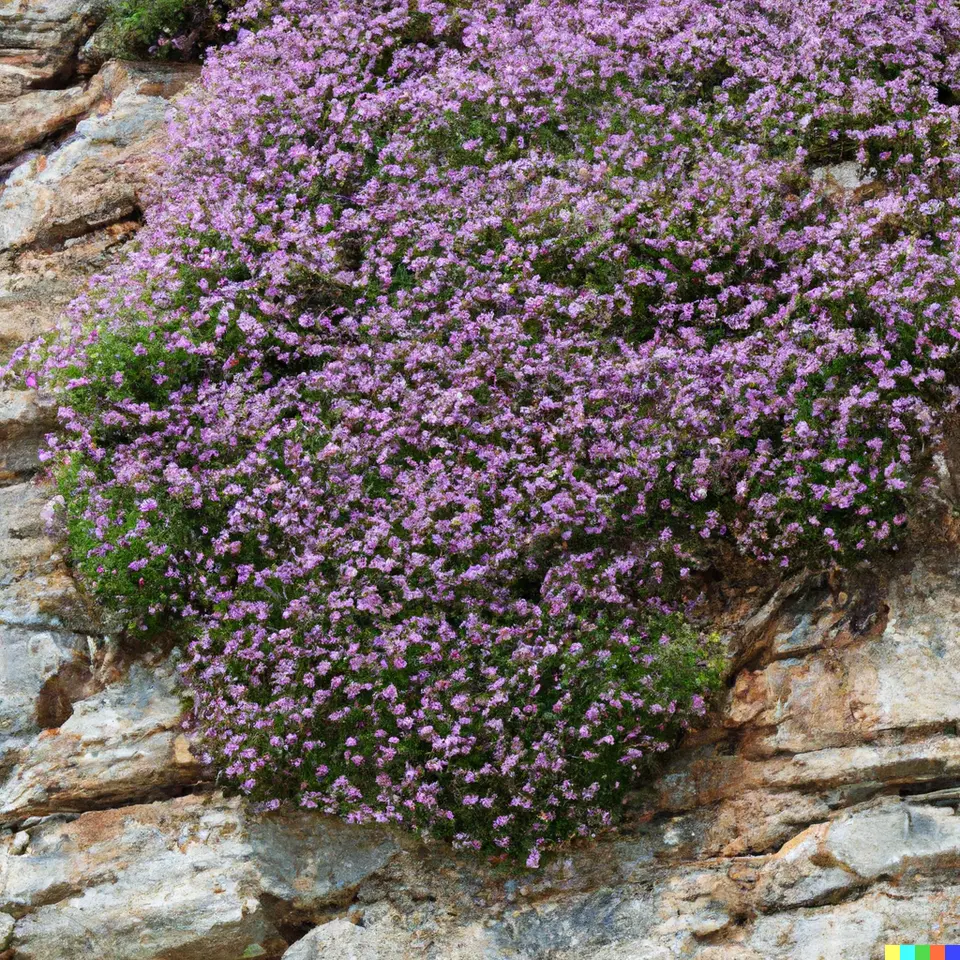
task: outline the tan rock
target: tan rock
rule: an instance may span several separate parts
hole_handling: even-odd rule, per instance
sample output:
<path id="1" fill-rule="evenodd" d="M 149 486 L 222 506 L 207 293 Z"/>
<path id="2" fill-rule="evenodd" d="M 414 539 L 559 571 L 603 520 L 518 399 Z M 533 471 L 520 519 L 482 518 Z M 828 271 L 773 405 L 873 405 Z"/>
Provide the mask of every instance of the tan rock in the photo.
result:
<path id="1" fill-rule="evenodd" d="M 253 817 L 240 801 L 197 796 L 84 815 L 72 822 L 46 821 L 30 829 L 31 843 L 23 854 L 0 853 L 0 909 L 18 918 L 12 940 L 18 958 L 52 960 L 90 956 L 128 960 L 238 960 L 242 957 L 277 957 L 286 949 L 285 916 L 294 906 L 286 896 L 296 887 L 299 915 L 320 919 L 331 906 L 348 903 L 358 885 L 389 862 L 399 851 L 394 843 L 380 831 L 330 827 L 324 818 L 298 813 Z M 272 858 L 257 854 L 268 844 Z"/>
<path id="2" fill-rule="evenodd" d="M 829 195 L 861 190 L 875 182 L 876 171 L 872 169 L 865 169 L 857 161 L 846 161 L 838 163 L 815 168 L 812 172 L 811 179 L 814 184 L 818 184 L 823 191 Z"/>
<path id="3" fill-rule="evenodd" d="M 16 156 L 28 147 L 61 130 L 93 107 L 103 95 L 103 83 L 99 77 L 88 83 L 82 84 L 62 90 L 35 90 L 7 102 L 0 101 L 0 162 Z"/>
<path id="4" fill-rule="evenodd" d="M 116 96 L 104 113 L 80 121 L 72 138 L 51 153 L 26 160 L 12 171 L 0 195 L 0 251 L 37 243 L 54 244 L 121 220 L 140 209 L 143 194 L 156 172 L 170 99 L 197 73 L 195 67 L 173 65 L 139 70 L 129 66 L 106 65 L 103 82 Z"/>
<path id="5" fill-rule="evenodd" d="M 927 872 L 934 870 L 955 871 L 960 863 L 960 818 L 952 808 L 916 805 L 889 799 L 876 806 L 840 817 L 830 825 L 821 843 L 823 861 L 829 859 L 843 868 L 867 880 L 899 876 L 909 869 Z"/>
<path id="6" fill-rule="evenodd" d="M 38 397 L 34 390 L 0 390 L 0 484 L 13 482 L 33 472 L 39 467 L 38 452 L 44 436 L 56 426 L 55 407 L 49 399 Z"/>
<path id="7" fill-rule="evenodd" d="M 763 852 L 775 848 L 788 840 L 808 824 L 830 818 L 833 812 L 826 799 L 819 794 L 796 790 L 783 791 L 746 790 L 708 810 L 698 811 L 698 815 L 706 821 L 707 827 L 698 852 L 699 856 L 715 856 L 734 857 Z"/>
<path id="8" fill-rule="evenodd" d="M 68 241 L 60 248 L 52 250 L 27 249 L 0 254 L 0 358 L 5 359 L 14 348 L 56 328 L 61 314 L 90 274 L 104 268 L 118 249 L 133 236 L 138 226 L 135 220 L 117 222 L 80 238 Z"/>
<path id="9" fill-rule="evenodd" d="M 46 526 L 40 514 L 52 495 L 51 490 L 30 482 L 7 486 L 0 486 L 0 569 L 26 563 L 41 564 L 49 561 L 54 549 L 53 541 L 46 535 Z"/>
<path id="10" fill-rule="evenodd" d="M 29 568 L 18 575 L 5 577 L 0 589 L 0 630 L 4 626 L 46 630 L 55 629 L 87 635 L 101 632 L 102 626 L 86 599 L 82 597 L 73 578 L 63 563 L 51 564 Z"/>
<path id="11" fill-rule="evenodd" d="M 25 89 L 71 73 L 77 48 L 101 20 L 104 4 L 95 0 L 3 0 L 0 4 L 0 99 L 18 97 Z"/>

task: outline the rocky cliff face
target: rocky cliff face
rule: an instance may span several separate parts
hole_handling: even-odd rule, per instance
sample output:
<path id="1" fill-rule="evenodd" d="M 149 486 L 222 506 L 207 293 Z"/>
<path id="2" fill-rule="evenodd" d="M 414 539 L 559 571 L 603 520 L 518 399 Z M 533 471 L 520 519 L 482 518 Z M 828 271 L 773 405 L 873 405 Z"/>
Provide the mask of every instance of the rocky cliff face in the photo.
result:
<path id="1" fill-rule="evenodd" d="M 399 958 L 609 960 L 882 958 L 884 942 L 960 941 L 960 580 L 960 557 L 948 458 L 941 458 L 942 488 L 917 546 L 886 570 L 840 577 L 800 576 L 780 586 L 732 573 L 714 589 L 713 604 L 736 666 L 712 723 L 675 753 L 653 787 L 632 798 L 624 829 L 615 838 L 570 851 L 536 873 L 511 876 L 402 835 L 349 827 L 306 812 L 258 816 L 241 801 L 223 797 L 184 737 L 173 654 L 133 648 L 106 634 L 77 588 L 43 522 L 50 493 L 37 479 L 37 445 L 53 423 L 50 402 L 30 391 L 6 390 L 0 397 L 0 955 L 28 960 L 187 960 Z M 0 355 L 51 326 L 82 280 L 104 266 L 134 236 L 149 187 L 161 176 L 164 116 L 197 73 L 189 67 L 95 62 L 87 41 L 97 25 L 96 7 L 85 0 L 0 0 Z"/>

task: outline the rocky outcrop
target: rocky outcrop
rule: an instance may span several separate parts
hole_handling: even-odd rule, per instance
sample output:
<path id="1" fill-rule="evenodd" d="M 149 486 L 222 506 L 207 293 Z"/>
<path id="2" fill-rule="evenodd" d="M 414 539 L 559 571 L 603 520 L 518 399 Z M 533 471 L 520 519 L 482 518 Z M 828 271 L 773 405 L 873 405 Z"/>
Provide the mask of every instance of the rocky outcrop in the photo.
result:
<path id="1" fill-rule="evenodd" d="M 317 920 L 348 903 L 359 884 L 389 862 L 398 849 L 390 837 L 353 829 L 331 828 L 324 820 L 299 814 L 265 819 L 251 815 L 240 803 L 217 796 L 190 796 L 164 803 L 133 806 L 85 815 L 73 820 L 50 817 L 15 834 L 0 857 L 0 908 L 17 919 L 13 941 L 19 957 L 37 959 L 81 956 L 148 958 L 175 956 L 184 960 L 276 956 L 309 919 Z"/>
<path id="2" fill-rule="evenodd" d="M 78 49 L 101 21 L 103 3 L 98 0 L 1 0 L 0 5 L 0 101 L 19 97 L 32 88 L 66 84 L 76 74 Z"/>
<path id="3" fill-rule="evenodd" d="M 25 388 L 0 391 L 0 957 L 51 960 L 237 960 L 241 958 L 396 960 L 400 958 L 566 960 L 735 960 L 881 957 L 884 942 L 960 941 L 960 532 L 952 519 L 957 499 L 949 450 L 939 456 L 941 491 L 931 499 L 932 518 L 911 552 L 884 568 L 842 576 L 802 575 L 780 585 L 733 567 L 712 598 L 715 621 L 729 639 L 732 674 L 711 720 L 673 755 L 652 785 L 632 796 L 619 834 L 552 857 L 540 871 L 513 874 L 383 830 L 350 827 L 307 812 L 259 813 L 243 801 L 224 797 L 185 733 L 174 651 L 133 646 L 110 633 L 78 589 L 44 523 L 51 491 L 38 478 L 37 447 L 55 422 L 50 401 Z M 108 63 L 92 74 L 76 55 L 98 23 L 97 5 L 80 0 L 0 0 L 0 356 L 51 327 L 78 287 L 134 238 L 145 197 L 158 174 L 166 115 L 197 71 L 188 67 Z M 860 171 L 836 167 L 822 173 L 831 190 L 863 190 L 870 182 Z"/>
<path id="4" fill-rule="evenodd" d="M 96 103 L 97 109 L 76 125 L 72 135 L 50 152 L 40 151 L 23 159 L 8 176 L 0 200 L 0 252 L 41 243 L 49 245 L 86 235 L 101 227 L 120 222 L 139 211 L 143 193 L 157 173 L 159 149 L 170 99 L 196 74 L 194 68 L 179 66 L 162 69 L 110 63 L 68 105 L 60 101 L 49 101 L 50 113 L 43 124 L 15 124 L 15 145 L 23 147 L 32 131 L 63 124 Z M 38 96 L 41 91 L 20 100 Z"/>

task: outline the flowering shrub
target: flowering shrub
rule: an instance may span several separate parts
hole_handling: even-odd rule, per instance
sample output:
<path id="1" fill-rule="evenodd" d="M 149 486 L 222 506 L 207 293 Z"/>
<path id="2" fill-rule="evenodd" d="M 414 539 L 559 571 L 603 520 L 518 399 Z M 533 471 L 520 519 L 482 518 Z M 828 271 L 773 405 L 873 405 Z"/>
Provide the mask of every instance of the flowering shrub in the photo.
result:
<path id="1" fill-rule="evenodd" d="M 207 45 L 223 41 L 223 24 L 232 8 L 238 5 L 232 0 L 108 0 L 105 9 L 105 25 L 97 34 L 95 41 L 97 52 L 104 56 L 129 57 L 145 56 L 172 57 L 189 57 Z"/>
<path id="2" fill-rule="evenodd" d="M 65 437 L 51 440 L 75 562 L 91 586 L 142 625 L 181 616 L 192 635 L 186 667 L 199 729 L 230 782 L 272 805 L 282 796 L 359 821 L 401 822 L 472 847 L 519 855 L 535 866 L 545 845 L 606 825 L 635 774 L 699 712 L 716 671 L 709 646 L 689 621 L 698 575 L 721 542 L 770 563 L 853 562 L 893 543 L 945 413 L 956 405 L 958 213 L 960 10 L 955 3 L 815 0 L 475 0 L 282 0 L 268 12 L 252 2 L 244 14 L 256 26 L 206 63 L 203 89 L 176 130 L 169 180 L 135 255 L 77 306 L 70 333 L 49 352 L 44 372 L 60 391 Z"/>

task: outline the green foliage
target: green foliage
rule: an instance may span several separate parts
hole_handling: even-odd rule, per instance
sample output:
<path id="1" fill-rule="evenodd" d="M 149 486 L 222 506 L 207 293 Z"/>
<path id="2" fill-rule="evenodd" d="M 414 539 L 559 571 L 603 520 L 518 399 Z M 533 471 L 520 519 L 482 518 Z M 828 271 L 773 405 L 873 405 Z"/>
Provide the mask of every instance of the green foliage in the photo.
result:
<path id="1" fill-rule="evenodd" d="M 126 58 L 152 56 L 160 58 L 186 59 L 199 53 L 208 46 L 222 42 L 228 35 L 222 28 L 226 15 L 237 4 L 232 0 L 111 0 L 104 27 L 97 39 L 98 50 L 103 56 Z"/>

